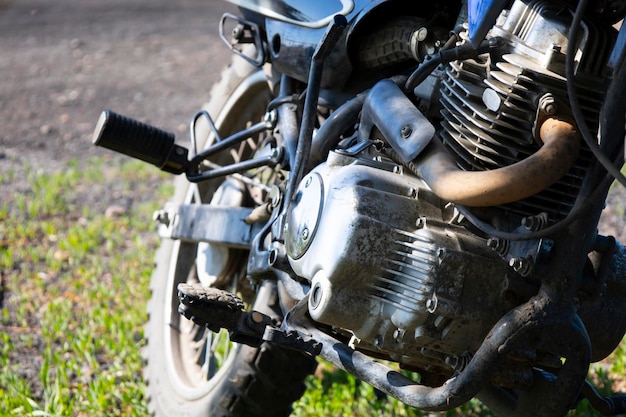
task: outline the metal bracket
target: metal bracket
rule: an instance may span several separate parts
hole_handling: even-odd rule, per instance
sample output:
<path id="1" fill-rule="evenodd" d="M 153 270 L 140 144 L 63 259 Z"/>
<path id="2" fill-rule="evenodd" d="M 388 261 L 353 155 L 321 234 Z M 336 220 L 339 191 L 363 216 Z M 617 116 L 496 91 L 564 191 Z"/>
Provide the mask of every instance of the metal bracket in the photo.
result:
<path id="1" fill-rule="evenodd" d="M 256 67 L 262 67 L 266 60 L 266 55 L 259 28 L 257 24 L 226 12 L 222 17 L 219 27 L 219 34 L 221 39 L 229 48 L 232 52 L 241 57 Z M 244 45 L 251 44 L 255 46 L 255 57 L 253 58 L 245 54 L 243 50 L 236 47 L 238 45 Z M 236 23 L 235 27 L 231 30 L 231 39 L 229 40 L 225 33 L 225 28 L 227 20 L 232 20 Z"/>
<path id="2" fill-rule="evenodd" d="M 228 207 L 205 204 L 185 204 L 167 203 L 163 209 L 156 212 L 154 218 L 161 223 L 159 229 L 159 235 L 163 238 L 194 242 L 206 242 L 236 248 L 249 249 L 253 238 L 262 228 L 264 224 L 260 223 L 246 224 L 245 219 L 253 212 L 253 208 L 237 207 Z"/>

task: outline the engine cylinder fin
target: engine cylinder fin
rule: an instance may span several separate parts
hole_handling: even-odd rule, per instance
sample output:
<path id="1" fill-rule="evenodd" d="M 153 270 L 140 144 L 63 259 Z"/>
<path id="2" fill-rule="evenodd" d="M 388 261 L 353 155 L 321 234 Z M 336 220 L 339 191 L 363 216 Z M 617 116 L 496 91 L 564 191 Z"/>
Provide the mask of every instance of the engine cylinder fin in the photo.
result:
<path id="1" fill-rule="evenodd" d="M 488 170 L 500 168 L 520 161 L 538 150 L 541 145 L 533 135 L 539 99 L 544 94 L 549 92 L 567 106 L 567 86 L 562 76 L 540 67 L 528 57 L 512 51 L 503 55 L 499 61 L 492 63 L 487 55 L 477 59 L 451 63 L 446 71 L 446 77 L 442 83 L 441 101 L 443 118 L 440 135 L 443 142 L 455 155 L 459 166 L 466 170 Z M 502 207 L 523 216 L 533 215 L 543 211 L 548 212 L 551 223 L 566 216 L 575 202 L 577 194 L 592 157 L 588 149 L 583 146 L 577 163 L 561 180 L 536 195 Z M 598 128 L 598 112 L 602 105 L 605 88 L 602 83 L 591 83 L 585 78 L 585 85 L 579 85 L 580 102 L 587 122 L 595 132 Z"/>
<path id="2" fill-rule="evenodd" d="M 465 123 L 473 125 L 480 129 L 488 132 L 492 135 L 497 135 L 509 138 L 522 145 L 532 142 L 530 133 L 494 117 L 489 117 L 487 108 L 479 109 L 480 104 L 474 102 L 470 102 L 455 94 L 450 90 L 444 89 L 442 96 L 446 95 L 446 100 L 444 106 L 449 112 L 455 115 L 458 119 L 465 120 Z M 448 84 L 444 83 L 445 88 L 449 88 Z M 518 139 L 521 135 L 524 139 Z M 447 94 L 448 90 L 451 93 Z"/>
<path id="3" fill-rule="evenodd" d="M 496 159 L 501 158 L 510 159 L 511 163 L 518 160 L 518 154 L 521 152 L 527 155 L 531 154 L 526 143 L 520 144 L 513 140 L 511 136 L 494 129 L 489 129 L 487 125 L 475 124 L 465 124 L 463 118 L 466 114 L 444 104 L 445 110 L 442 112 L 447 120 L 443 123 L 448 123 L 450 127 L 467 136 L 471 142 L 474 136 L 490 144 L 492 149 L 498 154 L 494 156 Z"/>
<path id="4" fill-rule="evenodd" d="M 483 80 L 487 79 L 487 69 L 483 67 L 483 73 L 479 85 L 470 85 L 477 80 L 471 77 L 466 77 L 465 65 L 455 65 L 452 63 L 447 73 L 448 77 L 443 83 L 443 89 L 442 93 L 450 104 L 468 121 L 472 122 L 485 130 L 497 129 L 497 131 L 513 138 L 517 138 L 526 136 L 520 143 L 522 144 L 529 143 L 531 139 L 528 134 L 528 130 L 523 126 L 519 126 L 519 120 L 515 120 L 508 117 L 506 112 L 501 112 L 497 113 L 487 108 L 483 100 L 483 94 L 485 89 Z M 527 116 L 527 123 L 532 123 Z"/>
<path id="5" fill-rule="evenodd" d="M 464 159 L 471 163 L 471 157 L 476 158 L 476 162 L 480 161 L 480 165 L 490 169 L 496 168 L 503 165 L 507 165 L 517 161 L 516 155 L 510 155 L 510 150 L 507 149 L 500 153 L 498 151 L 498 146 L 488 139 L 483 137 L 474 137 L 472 129 L 468 129 L 462 125 L 445 122 L 441 125 L 448 130 L 443 135 L 449 145 L 453 146 L 451 141 L 455 142 L 461 147 L 455 147 L 455 151 L 466 154 Z M 472 153 L 468 152 L 467 149 L 474 149 Z"/>

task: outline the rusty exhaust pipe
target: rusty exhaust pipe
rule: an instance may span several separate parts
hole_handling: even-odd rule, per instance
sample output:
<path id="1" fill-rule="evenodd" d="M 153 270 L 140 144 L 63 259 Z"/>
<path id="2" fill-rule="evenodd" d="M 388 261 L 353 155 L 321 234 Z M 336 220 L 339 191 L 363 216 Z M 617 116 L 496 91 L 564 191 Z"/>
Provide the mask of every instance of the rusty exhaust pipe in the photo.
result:
<path id="1" fill-rule="evenodd" d="M 433 140 L 420 156 L 413 161 L 418 175 L 429 185 L 435 194 L 444 200 L 471 207 L 482 207 L 500 205 L 520 200 L 531 196 L 543 190 L 563 177 L 576 161 L 580 147 L 580 135 L 574 123 L 564 117 L 553 116 L 544 121 L 540 128 L 540 135 L 543 145 L 537 152 L 518 162 L 502 168 L 486 171 L 464 171 L 459 168 L 450 154 L 439 141 Z"/>

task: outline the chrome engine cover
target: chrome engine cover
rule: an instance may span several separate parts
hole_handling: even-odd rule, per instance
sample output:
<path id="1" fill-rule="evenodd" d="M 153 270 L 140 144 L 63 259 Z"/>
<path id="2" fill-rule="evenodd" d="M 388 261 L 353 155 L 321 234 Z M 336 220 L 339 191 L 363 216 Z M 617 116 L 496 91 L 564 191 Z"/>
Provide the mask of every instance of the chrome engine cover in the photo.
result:
<path id="1" fill-rule="evenodd" d="M 476 349 L 494 322 L 512 306 L 502 295 L 509 286 L 507 280 L 508 266 L 487 246 L 487 242 L 454 223 L 454 209 L 446 206 L 417 177 L 405 175 L 391 165 L 331 153 L 328 162 L 318 167 L 303 179 L 297 192 L 297 201 L 286 223 L 286 245 L 290 263 L 295 272 L 312 283 L 309 299 L 309 314 L 316 321 L 352 332 L 359 347 L 383 352 L 399 362 L 445 374 L 453 370 L 452 364 Z"/>

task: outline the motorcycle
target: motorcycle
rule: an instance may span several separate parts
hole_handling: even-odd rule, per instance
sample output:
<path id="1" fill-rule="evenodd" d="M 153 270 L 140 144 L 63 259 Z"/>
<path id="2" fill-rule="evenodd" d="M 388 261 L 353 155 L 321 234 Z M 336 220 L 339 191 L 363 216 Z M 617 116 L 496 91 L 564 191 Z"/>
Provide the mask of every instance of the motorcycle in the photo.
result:
<path id="1" fill-rule="evenodd" d="M 429 2 L 394 0 L 319 0 L 315 2 L 231 0 L 241 15 L 224 14 L 219 33 L 235 57 L 212 91 L 209 104 L 192 118 L 189 147 L 177 143 L 173 134 L 107 110 L 97 123 L 93 143 L 145 161 L 179 177 L 172 201 L 154 215 L 163 239 L 151 285 L 145 373 L 150 410 L 156 416 L 288 416 L 292 403 L 304 393 L 304 378 L 315 370 L 317 355 L 405 404 L 424 410 L 451 410 L 476 397 L 500 416 L 563 416 L 584 398 L 603 415 L 626 413 L 626 396 L 602 397 L 587 377 L 590 364 L 606 358 L 618 346 L 626 330 L 626 248 L 612 237 L 598 234 L 597 225 L 612 181 L 626 182 L 618 168 L 624 163 L 626 73 L 624 69 L 626 30 L 618 24 L 626 14 L 626 0 L 444 0 Z"/>

